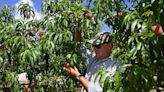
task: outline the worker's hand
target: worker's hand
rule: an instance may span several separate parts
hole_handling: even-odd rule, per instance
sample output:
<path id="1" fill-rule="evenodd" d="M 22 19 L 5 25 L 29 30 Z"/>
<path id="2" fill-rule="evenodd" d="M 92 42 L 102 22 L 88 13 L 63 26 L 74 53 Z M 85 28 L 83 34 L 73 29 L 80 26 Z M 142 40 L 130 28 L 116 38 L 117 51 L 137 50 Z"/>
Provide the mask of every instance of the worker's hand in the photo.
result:
<path id="1" fill-rule="evenodd" d="M 79 70 L 78 72 L 77 68 L 74 67 L 74 68 L 70 66 L 70 64 L 69 63 L 65 63 L 64 65 L 64 69 L 68 74 L 68 75 L 72 77 L 76 77 L 80 75 Z"/>

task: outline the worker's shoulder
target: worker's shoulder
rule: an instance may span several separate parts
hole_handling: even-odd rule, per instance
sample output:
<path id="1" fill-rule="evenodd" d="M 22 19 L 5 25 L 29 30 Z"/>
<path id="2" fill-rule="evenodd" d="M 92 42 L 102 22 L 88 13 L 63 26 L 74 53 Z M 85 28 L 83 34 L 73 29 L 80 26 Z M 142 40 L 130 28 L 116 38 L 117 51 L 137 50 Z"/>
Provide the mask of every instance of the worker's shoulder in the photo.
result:
<path id="1" fill-rule="evenodd" d="M 112 66 L 121 66 L 122 65 L 122 61 L 117 58 L 114 56 L 110 56 L 108 60 L 110 66 L 112 63 Z"/>

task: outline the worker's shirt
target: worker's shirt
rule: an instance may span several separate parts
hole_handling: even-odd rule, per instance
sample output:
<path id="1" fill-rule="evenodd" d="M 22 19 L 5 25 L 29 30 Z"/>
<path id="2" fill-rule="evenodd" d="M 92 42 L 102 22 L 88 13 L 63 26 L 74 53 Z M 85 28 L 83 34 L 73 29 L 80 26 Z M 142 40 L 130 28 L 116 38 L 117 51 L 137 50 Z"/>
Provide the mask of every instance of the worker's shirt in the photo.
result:
<path id="1" fill-rule="evenodd" d="M 85 76 L 85 78 L 89 80 L 90 81 L 88 87 L 88 92 L 101 92 L 103 91 L 101 86 L 100 85 L 99 81 L 100 77 L 99 75 L 96 79 L 97 74 L 99 71 L 100 70 L 103 68 L 107 69 L 106 70 L 106 72 L 104 78 L 105 80 L 105 77 L 109 76 L 112 77 L 115 73 L 118 68 L 121 64 L 121 61 L 117 60 L 116 58 L 112 56 L 99 60 L 98 61 L 95 57 L 95 53 L 94 52 L 90 52 L 88 49 L 87 50 L 85 46 L 82 46 L 80 49 L 80 53 L 82 57 L 82 59 L 86 62 L 87 66 L 87 70 Z M 81 91 L 82 92 L 86 92 L 83 87 Z"/>

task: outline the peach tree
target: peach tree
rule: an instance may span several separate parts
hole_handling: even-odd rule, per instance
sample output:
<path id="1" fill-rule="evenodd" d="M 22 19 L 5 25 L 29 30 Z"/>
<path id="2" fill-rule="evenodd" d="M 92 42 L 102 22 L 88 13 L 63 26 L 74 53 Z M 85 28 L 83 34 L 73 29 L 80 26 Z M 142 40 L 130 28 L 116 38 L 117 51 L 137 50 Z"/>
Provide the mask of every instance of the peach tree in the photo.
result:
<path id="1" fill-rule="evenodd" d="M 85 66 L 77 54 L 77 52 L 79 45 L 73 41 L 74 39 L 74 32 L 78 31 L 83 33 L 85 39 L 89 38 L 98 32 L 100 26 L 98 23 L 96 18 L 91 19 L 92 16 L 87 16 L 86 13 L 90 13 L 95 14 L 91 10 L 83 6 L 82 1 L 78 0 L 72 1 L 74 0 L 44 0 L 42 4 L 42 12 L 43 18 L 40 20 L 35 19 L 35 13 L 32 7 L 28 4 L 21 3 L 18 7 L 18 12 L 21 16 L 21 19 L 14 19 L 14 11 L 8 7 L 1 8 L 0 15 L 1 22 L 0 23 L 0 32 L 1 30 L 0 39 L 0 68 L 1 66 L 0 73 L 1 71 L 0 80 L 0 84 L 9 87 L 5 90 L 10 91 L 18 92 L 17 91 L 23 90 L 23 86 L 19 85 L 17 79 L 16 75 L 23 72 L 27 72 L 30 83 L 30 87 L 32 91 L 42 92 L 49 91 L 47 92 L 58 91 L 74 91 L 80 86 L 78 80 L 68 77 L 63 70 L 63 66 L 66 61 L 78 67 L 80 71 L 84 74 L 85 70 Z M 34 87 L 31 85 L 35 83 Z"/>
<path id="2" fill-rule="evenodd" d="M 110 76 L 106 77 L 105 82 L 102 83 L 104 92 L 110 91 L 108 92 L 116 91 L 123 92 L 121 91 L 129 92 L 133 91 L 136 92 L 149 91 L 153 89 L 158 90 L 163 90 L 164 80 L 162 75 L 164 75 L 163 68 L 164 55 L 163 42 L 163 35 L 157 36 L 152 33 L 151 28 L 152 24 L 160 24 L 164 28 L 163 15 L 164 4 L 163 0 L 126 0 L 128 1 L 120 0 L 51 0 L 44 0 L 42 4 L 42 14 L 43 18 L 40 20 L 35 19 L 35 13 L 32 7 L 28 4 L 21 3 L 18 8 L 17 12 L 21 14 L 22 19 L 14 19 L 14 9 L 5 6 L 0 9 L 0 74 L 0 85 L 6 85 L 8 87 L 7 91 L 17 92 L 23 90 L 23 87 L 18 83 L 16 75 L 23 72 L 27 72 L 31 90 L 35 92 L 52 92 L 69 91 L 73 92 L 82 85 L 75 79 L 68 77 L 66 73 L 63 70 L 63 66 L 66 61 L 77 67 L 82 74 L 84 74 L 86 67 L 77 53 L 80 44 L 74 42 L 74 35 L 77 31 L 82 33 L 83 41 L 92 37 L 98 32 L 100 31 L 101 23 L 104 22 L 109 26 L 113 37 L 113 55 L 117 56 L 124 64 L 114 76 L 112 81 L 110 80 Z M 104 71 L 100 71 L 99 74 L 104 76 Z M 33 82 L 36 85 L 33 87 Z"/>

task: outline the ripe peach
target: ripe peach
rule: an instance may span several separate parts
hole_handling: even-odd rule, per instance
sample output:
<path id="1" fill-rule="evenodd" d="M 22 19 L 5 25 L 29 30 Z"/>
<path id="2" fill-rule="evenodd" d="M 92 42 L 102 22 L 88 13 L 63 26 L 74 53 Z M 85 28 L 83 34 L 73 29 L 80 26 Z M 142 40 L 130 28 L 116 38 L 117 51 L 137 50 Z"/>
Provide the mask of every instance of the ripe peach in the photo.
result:
<path id="1" fill-rule="evenodd" d="M 163 30 L 160 24 L 156 24 L 151 27 L 152 31 L 156 36 L 160 36 L 161 34 L 162 32 L 163 34 Z"/>
<path id="2" fill-rule="evenodd" d="M 86 19 L 87 18 L 91 18 L 92 17 L 92 13 L 88 12 L 86 13 L 85 14 Z"/>

